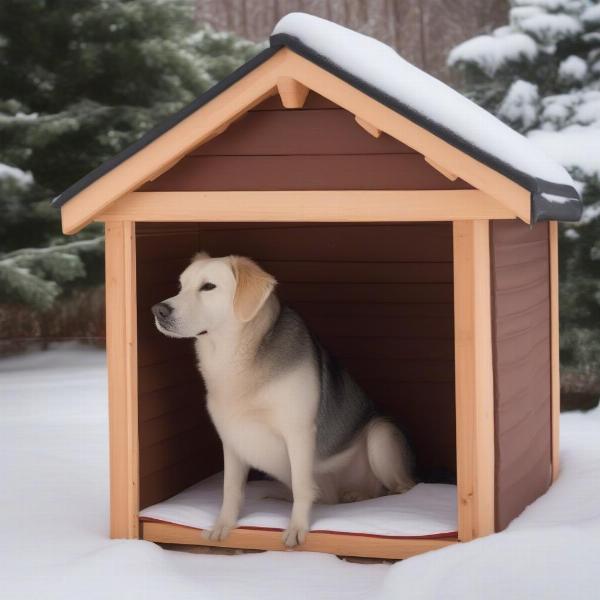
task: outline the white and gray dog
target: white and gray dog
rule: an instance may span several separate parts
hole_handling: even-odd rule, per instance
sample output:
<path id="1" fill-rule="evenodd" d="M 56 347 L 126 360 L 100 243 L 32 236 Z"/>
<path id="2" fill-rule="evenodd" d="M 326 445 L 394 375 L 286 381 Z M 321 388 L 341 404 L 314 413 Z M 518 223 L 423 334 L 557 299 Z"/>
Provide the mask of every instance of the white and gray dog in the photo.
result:
<path id="1" fill-rule="evenodd" d="M 152 307 L 157 328 L 168 337 L 194 338 L 199 368 L 206 386 L 208 410 L 222 441 L 224 457 L 224 488 L 221 512 L 212 529 L 204 534 L 211 540 L 224 540 L 236 523 L 241 507 L 249 468 L 255 468 L 275 478 L 291 489 L 293 500 L 290 522 L 282 538 L 288 547 L 303 543 L 310 526 L 310 513 L 313 502 L 337 503 L 361 500 L 406 491 L 414 485 L 412 474 L 413 460 L 405 437 L 392 423 L 380 417 L 362 390 L 311 333 L 298 314 L 280 303 L 274 291 L 276 280 L 250 259 L 237 256 L 214 258 L 199 253 L 180 277 L 180 293 Z"/>

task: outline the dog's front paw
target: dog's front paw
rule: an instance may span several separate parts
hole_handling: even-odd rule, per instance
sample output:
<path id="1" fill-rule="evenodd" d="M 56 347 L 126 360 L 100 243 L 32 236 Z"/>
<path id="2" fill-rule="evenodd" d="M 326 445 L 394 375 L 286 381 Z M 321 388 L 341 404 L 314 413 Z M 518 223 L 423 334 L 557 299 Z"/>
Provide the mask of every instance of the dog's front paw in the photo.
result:
<path id="1" fill-rule="evenodd" d="M 282 539 L 285 545 L 290 548 L 300 544 L 303 544 L 305 540 L 309 529 L 308 525 L 304 524 L 295 523 L 291 521 L 290 522 L 287 529 L 283 533 Z"/>
<path id="2" fill-rule="evenodd" d="M 235 523 L 217 520 L 211 529 L 203 531 L 203 536 L 206 540 L 213 541 L 221 541 L 225 540 L 228 536 L 231 530 L 235 525 Z"/>

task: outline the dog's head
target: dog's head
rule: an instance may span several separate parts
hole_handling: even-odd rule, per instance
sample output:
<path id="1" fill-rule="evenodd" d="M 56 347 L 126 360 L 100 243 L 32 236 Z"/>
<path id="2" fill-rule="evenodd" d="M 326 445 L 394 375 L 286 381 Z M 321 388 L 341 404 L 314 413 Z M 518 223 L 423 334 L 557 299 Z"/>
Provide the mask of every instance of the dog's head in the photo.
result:
<path id="1" fill-rule="evenodd" d="M 273 291 L 276 284 L 276 280 L 248 258 L 236 256 L 212 258 L 205 253 L 200 253 L 193 258 L 191 263 L 180 276 L 180 293 L 157 304 L 152 307 L 156 327 L 167 336 L 181 338 L 191 338 L 211 332 L 216 332 L 226 323 L 252 321 Z"/>

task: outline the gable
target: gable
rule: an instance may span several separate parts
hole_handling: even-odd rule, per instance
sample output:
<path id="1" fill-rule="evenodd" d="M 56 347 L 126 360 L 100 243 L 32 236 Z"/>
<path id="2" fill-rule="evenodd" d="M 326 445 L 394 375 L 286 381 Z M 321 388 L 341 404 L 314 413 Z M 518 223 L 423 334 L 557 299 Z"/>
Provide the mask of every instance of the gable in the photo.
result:
<path id="1" fill-rule="evenodd" d="M 394 190 L 471 189 L 470 185 L 459 179 L 452 181 L 428 164 L 423 155 L 383 132 L 377 139 L 356 123 L 353 115 L 311 91 L 303 108 L 292 110 L 284 108 L 278 95 L 267 99 L 229 126 L 225 132 L 194 149 L 171 168 L 154 180 L 144 184 L 138 191 L 273 190 Z"/>
<path id="2" fill-rule="evenodd" d="M 254 184 L 254 192 L 271 190 L 295 192 L 293 181 L 283 173 L 298 173 L 298 180 L 304 181 L 303 191 L 309 194 L 311 186 L 325 191 L 338 189 L 337 207 L 358 221 L 371 212 L 357 207 L 362 189 L 380 190 L 378 198 L 388 206 L 387 218 L 392 218 L 396 205 L 405 217 L 419 216 L 410 212 L 410 203 L 420 209 L 416 194 L 425 187 L 422 180 L 430 177 L 428 189 L 437 193 L 428 210 L 429 219 L 444 206 L 447 197 L 461 204 L 458 218 L 520 218 L 527 223 L 539 220 L 577 220 L 581 211 L 581 202 L 574 187 L 540 181 L 537 177 L 510 169 L 498 158 L 467 143 L 451 129 L 452 123 L 440 126 L 336 65 L 291 36 L 280 34 L 272 37 L 271 46 L 136 143 L 83 178 L 54 200 L 53 205 L 60 206 L 64 233 L 75 233 L 94 219 L 100 219 L 116 202 L 134 202 L 135 208 L 127 218 L 143 221 L 145 206 L 140 193 L 134 200 L 135 190 L 167 190 L 175 185 L 174 179 L 185 170 L 187 180 L 176 185 L 203 185 L 205 190 L 215 190 L 219 173 L 225 174 L 229 192 L 235 192 L 236 182 L 244 182 L 237 192 L 252 191 L 248 177 L 264 178 Z M 298 109 L 310 89 L 346 110 L 367 131 L 376 136 L 385 134 L 408 145 L 414 152 L 371 153 L 367 164 L 362 156 L 368 152 L 341 155 L 336 161 L 347 166 L 335 166 L 329 136 L 320 134 L 320 149 L 315 136 L 304 136 L 304 143 L 316 143 L 308 154 L 273 154 L 269 169 L 254 169 L 247 158 L 218 155 L 219 150 L 233 134 L 216 141 L 228 129 L 242 131 L 244 114 L 275 94 L 286 91 L 299 96 L 286 106 Z M 457 190 L 470 187 L 479 194 L 477 207 L 470 198 L 457 196 Z M 399 204 L 400 196 L 383 196 L 390 190 L 402 190 L 408 204 Z M 353 203 L 348 204 L 342 191 L 354 189 Z M 159 198 L 154 197 L 153 219 L 160 213 Z M 292 146 L 293 138 L 281 136 L 278 143 Z M 250 197 L 244 197 L 243 207 L 253 206 Z M 283 163 L 296 164 L 295 169 L 283 168 Z M 286 202 L 297 202 L 297 198 L 288 194 Z M 220 201 L 213 191 L 213 206 Z M 328 156 L 326 163 L 314 157 Z M 201 172 L 208 176 L 199 183 Z M 208 144 L 204 150 L 196 152 L 203 144 Z M 218 167 L 228 161 L 228 168 Z M 188 205 L 193 212 L 198 208 Z"/>

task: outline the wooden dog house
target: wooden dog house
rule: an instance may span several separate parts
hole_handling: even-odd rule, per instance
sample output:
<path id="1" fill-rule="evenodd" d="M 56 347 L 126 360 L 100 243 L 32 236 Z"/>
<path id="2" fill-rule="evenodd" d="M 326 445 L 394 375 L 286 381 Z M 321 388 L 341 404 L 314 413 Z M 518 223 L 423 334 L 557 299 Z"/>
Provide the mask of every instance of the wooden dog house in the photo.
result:
<path id="1" fill-rule="evenodd" d="M 278 278 L 280 295 L 297 309 L 379 405 L 405 423 L 423 468 L 452 470 L 457 476 L 457 531 L 453 535 L 402 538 L 312 531 L 302 549 L 349 555 L 399 558 L 499 531 L 550 486 L 558 470 L 559 365 L 558 361 L 557 220 L 578 220 L 581 209 L 579 197 L 562 168 L 551 164 L 557 178 L 541 178 L 534 164 L 549 164 L 526 140 L 459 95 L 393 55 L 396 62 L 388 77 L 400 90 L 422 80 L 474 122 L 485 144 L 479 144 L 431 112 L 424 112 L 350 66 L 386 46 L 305 14 L 281 22 L 267 49 L 131 147 L 103 165 L 58 197 L 64 232 L 73 235 L 92 221 L 105 222 L 111 488 L 111 536 L 175 543 L 206 544 L 197 528 L 140 519 L 139 510 L 172 496 L 221 469 L 221 447 L 202 405 L 203 390 L 190 342 L 167 339 L 155 330 L 149 306 L 176 292 L 177 276 L 197 250 L 250 255 Z M 221 546 L 283 550 L 279 531 L 237 528 Z M 341 33 L 354 42 L 342 45 L 343 61 L 331 56 L 323 39 Z M 489 152 L 489 137 L 494 137 L 504 153 Z M 507 162 L 506 151 L 518 156 Z"/>

